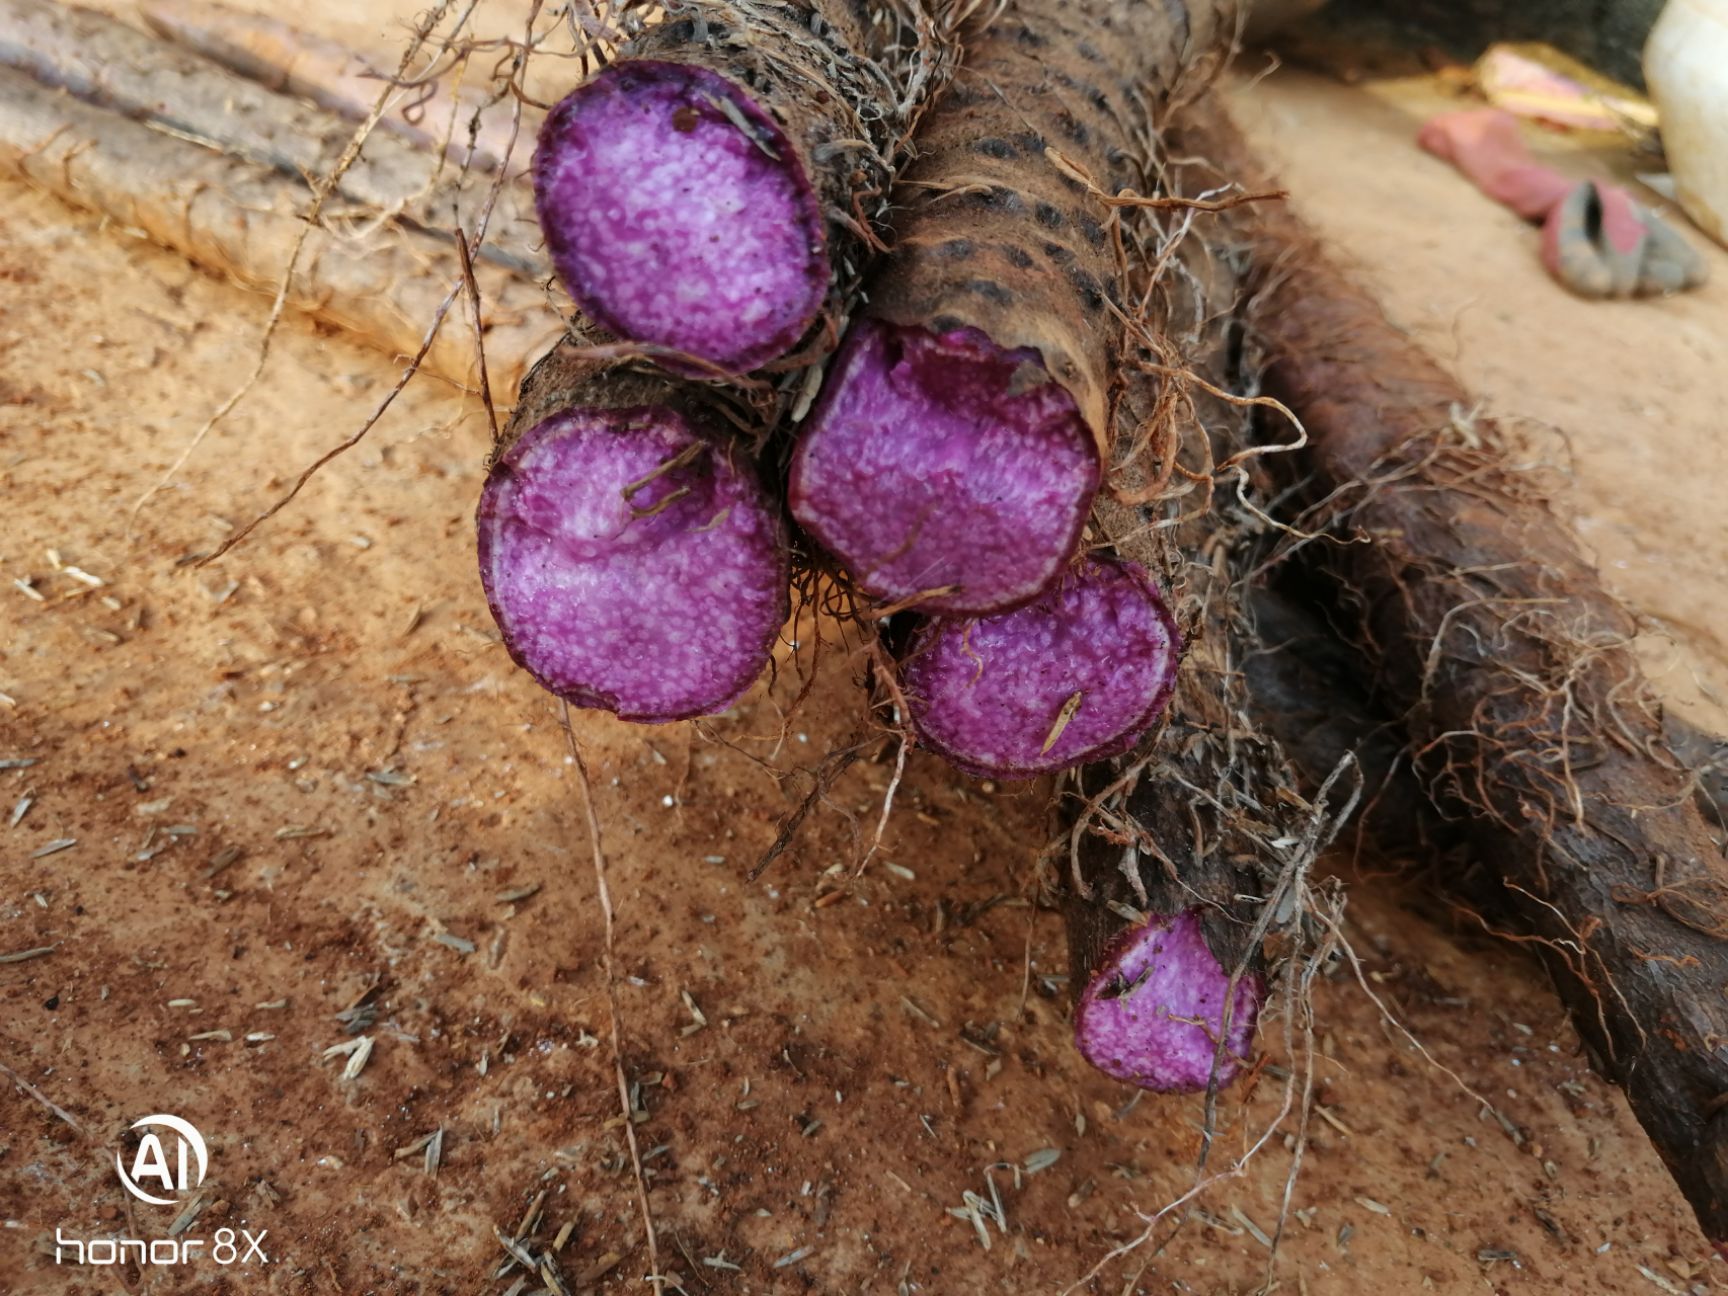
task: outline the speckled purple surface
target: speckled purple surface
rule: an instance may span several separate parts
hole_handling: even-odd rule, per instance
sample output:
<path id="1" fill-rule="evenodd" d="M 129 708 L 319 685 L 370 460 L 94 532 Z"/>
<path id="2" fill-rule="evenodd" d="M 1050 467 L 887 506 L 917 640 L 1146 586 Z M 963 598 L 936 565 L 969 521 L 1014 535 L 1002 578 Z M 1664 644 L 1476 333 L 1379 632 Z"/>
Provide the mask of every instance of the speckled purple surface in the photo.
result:
<path id="1" fill-rule="evenodd" d="M 619 410 L 571 410 L 547 420 L 523 435 L 491 472 L 483 489 L 478 514 L 478 547 L 483 588 L 511 656 L 550 691 L 583 706 L 603 708 L 631 721 L 660 722 L 722 711 L 750 687 L 769 661 L 773 643 L 788 614 L 788 548 L 782 520 L 758 482 L 713 448 L 688 465 L 662 474 L 626 502 L 623 492 L 687 448 L 696 437 L 680 415 L 660 407 Z"/>
<path id="2" fill-rule="evenodd" d="M 914 636 L 902 675 L 912 718 L 921 740 L 961 770 L 978 776 L 1027 777 L 1128 751 L 1164 709 L 1174 683 L 1180 653 L 1176 627 L 1155 586 L 1139 566 L 1109 558 L 1083 560 L 1042 597 L 1016 611 L 979 618 L 932 618 Z M 1077 692 L 1080 699 L 1054 742 L 1045 747 L 1064 709 Z"/>
<path id="3" fill-rule="evenodd" d="M 537 209 L 553 262 L 571 295 L 591 319 L 624 338 L 673 346 L 733 371 L 745 371 L 780 356 L 798 341 L 823 305 L 829 277 L 822 212 L 796 152 L 775 122 L 738 87 L 711 71 L 680 64 L 637 59 L 599 72 L 553 108 L 542 129 L 534 163 Z"/>
<path id="4" fill-rule="evenodd" d="M 898 602 L 951 586 L 954 592 L 918 600 L 920 611 L 975 615 L 1010 608 L 1038 596 L 1071 559 L 1100 480 L 1094 441 L 1067 390 L 1049 379 L 1035 350 L 1003 351 L 973 328 L 939 335 L 864 319 L 852 326 L 827 378 L 822 398 L 795 450 L 788 487 L 792 511 L 801 524 L 847 567 L 857 585 L 882 601 Z"/>
<path id="5" fill-rule="evenodd" d="M 1198 912 L 1191 908 L 1172 917 L 1156 915 L 1144 926 L 1125 931 L 1112 945 L 1081 996 L 1074 1018 L 1076 1045 L 1090 1063 L 1114 1078 L 1159 1092 L 1197 1092 L 1208 1088 L 1221 1030 L 1230 977 L 1205 944 Z M 1265 985 L 1259 974 L 1247 974 L 1236 985 L 1225 1053 L 1218 1060 L 1218 1084 L 1228 1085 L 1248 1059 Z"/>

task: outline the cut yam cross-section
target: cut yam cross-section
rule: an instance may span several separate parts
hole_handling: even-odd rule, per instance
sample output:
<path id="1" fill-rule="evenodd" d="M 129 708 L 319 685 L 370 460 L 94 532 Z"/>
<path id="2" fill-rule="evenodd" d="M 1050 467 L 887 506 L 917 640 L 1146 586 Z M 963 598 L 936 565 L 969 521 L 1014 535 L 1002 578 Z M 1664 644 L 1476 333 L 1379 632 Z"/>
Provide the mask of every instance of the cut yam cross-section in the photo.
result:
<path id="1" fill-rule="evenodd" d="M 1004 351 L 975 329 L 941 334 L 864 319 L 852 328 L 827 384 L 828 393 L 795 451 L 789 486 L 793 515 L 826 548 L 844 558 L 857 585 L 883 602 L 914 605 L 919 611 L 964 614 L 995 612 L 1026 603 L 1050 585 L 1073 554 L 1101 473 L 1095 443 L 1067 390 L 1045 378 L 1035 350 Z"/>
<path id="2" fill-rule="evenodd" d="M 1079 999 L 1074 1020 L 1076 1044 L 1088 1061 L 1116 1079 L 1158 1092 L 1195 1092 L 1207 1089 L 1216 1065 L 1218 1085 L 1228 1085 L 1248 1058 L 1264 988 L 1262 978 L 1254 973 L 1240 978 L 1231 994 L 1231 977 L 1207 946 L 1198 913 L 1191 907 L 1172 916 L 1152 915 L 1146 924 L 1123 932 L 1112 945 Z M 1230 1002 L 1230 1021 L 1225 1025 L 1225 1003 Z"/>
<path id="3" fill-rule="evenodd" d="M 572 407 L 527 430 L 496 462 L 484 487 L 478 514 L 478 548 L 483 586 L 505 644 L 515 660 L 552 692 L 581 706 L 606 709 L 629 721 L 662 722 L 724 711 L 761 675 L 788 612 L 788 548 L 779 513 L 750 471 L 734 465 L 721 445 L 702 438 L 681 412 L 662 406 L 616 408 Z"/>
<path id="4" fill-rule="evenodd" d="M 597 74 L 556 106 L 544 124 L 535 160 L 536 199 L 543 231 L 561 279 L 587 317 L 623 338 L 676 348 L 729 371 L 748 371 L 788 351 L 808 329 L 826 299 L 829 271 L 821 207 L 799 154 L 775 120 L 727 78 L 705 68 L 679 63 L 635 59 Z"/>
<path id="5" fill-rule="evenodd" d="M 932 618 L 913 637 L 903 675 L 910 716 L 921 740 L 963 772 L 985 777 L 1026 778 L 1129 751 L 1159 717 L 1173 690 L 1180 655 L 1177 629 L 1156 587 L 1138 565 L 1115 559 L 1084 560 L 1035 602 L 1013 612 L 979 618 Z"/>

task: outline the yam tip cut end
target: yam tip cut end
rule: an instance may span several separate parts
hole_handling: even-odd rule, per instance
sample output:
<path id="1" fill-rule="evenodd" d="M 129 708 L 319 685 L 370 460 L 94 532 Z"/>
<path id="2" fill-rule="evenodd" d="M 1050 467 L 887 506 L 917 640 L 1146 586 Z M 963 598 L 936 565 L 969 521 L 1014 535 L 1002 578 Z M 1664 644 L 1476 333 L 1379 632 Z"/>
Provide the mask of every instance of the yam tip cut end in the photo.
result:
<path id="1" fill-rule="evenodd" d="M 1172 916 L 1153 915 L 1145 925 L 1123 932 L 1111 945 L 1082 994 L 1074 1016 L 1075 1043 L 1088 1062 L 1113 1078 L 1156 1092 L 1187 1093 L 1206 1091 L 1216 1063 L 1219 1087 L 1229 1084 L 1247 1062 L 1265 989 L 1263 977 L 1249 973 L 1237 982 L 1222 1056 L 1218 1046 L 1231 978 L 1205 943 L 1198 910 L 1191 907 Z"/>
<path id="2" fill-rule="evenodd" d="M 1130 751 L 1163 711 L 1174 687 L 1180 655 L 1179 632 L 1158 590 L 1142 567 L 1116 558 L 1084 559 L 1038 600 L 1011 612 L 976 618 L 932 618 L 913 635 L 902 676 L 913 723 L 921 741 L 963 771 L 980 777 L 1027 778 Z"/>
<path id="3" fill-rule="evenodd" d="M 779 357 L 794 346 L 814 322 L 826 297 L 829 273 L 822 209 L 799 155 L 777 122 L 738 86 L 709 69 L 678 63 L 635 59 L 602 70 L 554 107 L 542 129 L 534 161 L 536 202 L 545 238 L 560 278 L 588 318 L 623 338 L 677 348 L 723 369 L 742 373 Z"/>
<path id="4" fill-rule="evenodd" d="M 1101 477 L 1097 444 L 1069 392 L 1051 378 L 1035 348 L 1000 348 L 978 329 L 933 330 L 864 318 L 852 326 L 794 456 L 789 487 L 792 511 L 800 523 L 848 568 L 855 582 L 875 599 L 935 614 L 982 614 L 1022 605 L 1050 586 L 1074 554 Z"/>
<path id="5" fill-rule="evenodd" d="M 627 720 L 656 723 L 715 713 L 733 704 L 764 670 L 788 612 L 789 549 L 780 517 L 758 480 L 732 463 L 720 446 L 700 439 L 681 414 L 666 407 L 565 410 L 527 431 L 496 464 L 484 485 L 477 517 L 481 583 L 510 656 L 548 690 L 580 706 L 606 709 Z"/>

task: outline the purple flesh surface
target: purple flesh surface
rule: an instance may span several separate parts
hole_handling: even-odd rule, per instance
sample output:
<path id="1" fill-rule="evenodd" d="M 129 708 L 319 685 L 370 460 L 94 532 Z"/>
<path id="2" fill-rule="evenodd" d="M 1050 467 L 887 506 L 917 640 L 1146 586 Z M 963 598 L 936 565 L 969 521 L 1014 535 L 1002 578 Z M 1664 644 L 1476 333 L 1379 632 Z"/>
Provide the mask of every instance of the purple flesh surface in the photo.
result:
<path id="1" fill-rule="evenodd" d="M 847 567 L 858 587 L 890 604 L 916 599 L 918 611 L 980 615 L 1024 604 L 1049 586 L 1073 555 L 1100 481 L 1096 444 L 1068 392 L 1049 378 L 1035 349 L 1002 350 L 975 328 L 938 334 L 867 319 L 854 323 L 825 383 L 823 397 L 794 453 L 789 488 L 792 511 L 800 523 Z"/>
<path id="2" fill-rule="evenodd" d="M 536 200 L 543 231 L 559 276 L 585 314 L 622 338 L 674 347 L 733 372 L 746 371 L 782 355 L 806 332 L 825 300 L 829 276 L 821 206 L 793 147 L 774 120 L 737 87 L 712 71 L 680 64 L 638 59 L 601 71 L 558 104 L 544 123 L 534 161 Z"/>
<path id="3" fill-rule="evenodd" d="M 1230 978 L 1206 945 L 1197 909 L 1189 908 L 1172 917 L 1153 915 L 1147 925 L 1126 931 L 1113 942 L 1083 993 L 1074 1017 L 1076 1046 L 1091 1064 L 1116 1079 L 1158 1092 L 1198 1092 L 1206 1089 L 1213 1070 Z M 1216 1062 L 1220 1087 L 1234 1079 L 1249 1056 L 1265 984 L 1259 974 L 1246 974 L 1236 985 L 1225 1052 Z"/>
<path id="4" fill-rule="evenodd" d="M 478 514 L 478 548 L 483 588 L 510 655 L 550 691 L 579 705 L 609 710 L 630 721 L 660 722 L 719 712 L 733 703 L 763 671 L 788 612 L 789 557 L 783 523 L 758 482 L 733 467 L 717 447 L 655 478 L 626 501 L 623 493 L 687 449 L 697 438 L 682 416 L 662 406 L 631 409 L 571 409 L 525 433 L 492 470 L 483 489 Z"/>
<path id="5" fill-rule="evenodd" d="M 1176 626 L 1151 579 L 1135 564 L 1109 558 L 1084 560 L 1035 602 L 1011 612 L 971 619 L 932 618 L 915 634 L 902 675 L 912 720 L 922 741 L 964 772 L 983 777 L 1023 778 L 1129 751 L 1161 713 L 1172 691 L 1180 655 Z M 1067 713 L 1067 720 L 1053 742 L 1049 739 Z"/>

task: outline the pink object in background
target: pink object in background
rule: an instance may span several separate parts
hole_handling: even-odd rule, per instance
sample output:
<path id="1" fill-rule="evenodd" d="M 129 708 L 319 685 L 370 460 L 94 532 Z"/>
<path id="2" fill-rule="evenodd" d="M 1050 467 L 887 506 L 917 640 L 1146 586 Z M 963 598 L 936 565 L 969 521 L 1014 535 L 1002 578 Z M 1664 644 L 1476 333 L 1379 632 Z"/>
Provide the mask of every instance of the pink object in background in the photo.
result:
<path id="1" fill-rule="evenodd" d="M 1587 298 L 1622 298 L 1676 292 L 1702 285 L 1708 275 L 1704 262 L 1679 234 L 1621 187 L 1592 180 L 1576 181 L 1536 161 L 1525 146 L 1516 118 L 1497 107 L 1442 113 L 1422 125 L 1417 137 L 1421 148 L 1451 163 L 1482 191 L 1527 220 L 1544 224 L 1539 256 L 1550 273 L 1566 287 Z"/>

